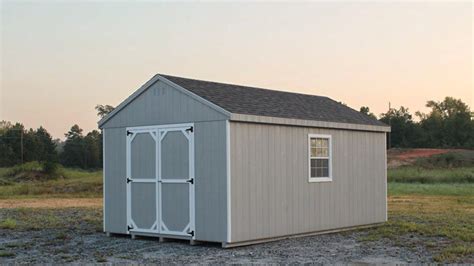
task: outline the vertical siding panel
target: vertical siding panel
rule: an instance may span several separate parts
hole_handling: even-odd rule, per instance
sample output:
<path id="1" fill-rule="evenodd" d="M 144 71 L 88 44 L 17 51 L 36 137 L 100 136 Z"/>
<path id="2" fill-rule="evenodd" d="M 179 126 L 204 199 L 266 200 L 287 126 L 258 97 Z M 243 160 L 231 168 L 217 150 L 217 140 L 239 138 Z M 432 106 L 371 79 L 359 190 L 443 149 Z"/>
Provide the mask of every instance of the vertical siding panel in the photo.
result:
<path id="1" fill-rule="evenodd" d="M 275 135 L 269 131 L 267 138 L 269 145 L 268 149 L 269 149 L 268 157 L 269 171 L 269 176 L 271 180 L 267 180 L 271 187 L 271 191 L 266 196 L 268 201 L 269 201 L 271 213 L 270 217 L 270 221 L 268 225 L 269 230 L 271 235 L 275 235 L 278 231 L 276 224 L 272 221 L 278 220 L 279 207 L 278 209 L 279 202 L 274 200 L 274 197 L 272 197 L 272 194 L 277 191 L 277 184 L 276 180 L 277 174 L 275 162 L 276 154 L 276 146 Z M 272 132 L 275 129 L 271 128 Z M 271 129 L 267 127 L 269 130 Z"/>
<path id="2" fill-rule="evenodd" d="M 124 207 L 126 203 L 126 191 L 125 178 L 126 174 L 125 163 L 125 128 L 115 128 L 113 129 L 107 129 L 104 131 L 105 137 L 105 147 L 107 156 L 105 158 L 105 195 L 105 226 L 104 230 L 107 232 L 122 233 L 126 233 L 126 227 L 127 223 L 126 218 L 126 211 Z"/>
<path id="3" fill-rule="evenodd" d="M 383 213 L 385 201 L 382 197 L 385 189 L 379 179 L 385 174 L 382 164 L 379 139 L 383 138 L 384 133 L 337 130 L 244 123 L 232 122 L 232 135 L 236 136 L 231 150 L 233 163 L 232 179 L 247 180 L 232 188 L 233 201 L 243 202 L 245 204 L 232 204 L 233 241 L 240 241 L 316 231 L 378 222 L 382 219 L 378 213 Z M 333 181 L 324 183 L 308 183 L 308 133 L 331 134 L 333 138 Z M 238 221 L 246 222 L 247 227 L 238 226 Z M 246 150 L 239 153 L 239 147 Z"/>

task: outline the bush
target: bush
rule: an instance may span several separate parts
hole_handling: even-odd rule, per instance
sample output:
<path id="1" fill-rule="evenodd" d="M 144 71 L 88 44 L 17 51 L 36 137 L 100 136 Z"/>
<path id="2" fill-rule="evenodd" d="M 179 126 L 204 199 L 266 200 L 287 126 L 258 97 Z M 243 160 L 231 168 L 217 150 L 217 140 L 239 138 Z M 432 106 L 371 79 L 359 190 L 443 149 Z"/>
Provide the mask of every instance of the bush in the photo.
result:
<path id="1" fill-rule="evenodd" d="M 474 183 L 474 167 L 465 167 L 448 169 L 446 168 L 440 168 L 430 169 L 419 167 L 409 166 L 405 166 L 394 169 L 390 169 L 387 174 L 388 174 L 388 182 L 415 183 Z"/>
<path id="2" fill-rule="evenodd" d="M 416 161 L 415 165 L 425 168 L 449 168 L 470 167 L 474 167 L 474 150 L 460 150 L 458 151 L 454 151 L 447 153 L 435 155 L 427 158 L 420 158 Z"/>
<path id="3" fill-rule="evenodd" d="M 6 180 L 1 181 L 0 183 L 7 183 L 12 181 L 19 182 L 24 181 L 45 180 L 56 179 L 60 177 L 64 177 L 64 173 L 63 169 L 60 165 L 56 163 L 51 161 L 46 161 L 41 163 L 34 161 L 18 165 L 16 165 L 8 170 L 5 174 Z"/>
<path id="4" fill-rule="evenodd" d="M 33 162 L 29 162 L 21 164 L 16 165 L 11 168 L 7 171 L 6 176 L 13 177 L 25 172 L 41 172 L 43 169 L 42 165 L 39 162 L 35 161 L 31 161 Z"/>
<path id="5" fill-rule="evenodd" d="M 49 161 L 47 161 L 43 163 L 43 173 L 51 177 L 58 177 L 59 175 L 59 166 L 57 163 Z"/>

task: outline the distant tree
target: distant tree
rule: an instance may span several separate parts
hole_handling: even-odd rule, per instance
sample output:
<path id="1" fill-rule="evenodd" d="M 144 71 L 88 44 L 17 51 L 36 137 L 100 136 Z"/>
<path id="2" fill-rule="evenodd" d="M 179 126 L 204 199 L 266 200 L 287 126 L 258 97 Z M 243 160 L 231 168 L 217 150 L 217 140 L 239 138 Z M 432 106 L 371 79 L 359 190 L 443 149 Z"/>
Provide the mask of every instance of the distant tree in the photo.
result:
<path id="1" fill-rule="evenodd" d="M 86 163 L 85 158 L 86 154 L 85 153 L 85 147 L 84 138 L 82 134 L 83 130 L 76 124 L 71 127 L 71 129 L 65 134 L 66 140 L 64 144 L 62 153 L 61 154 L 61 163 L 66 166 L 71 167 L 79 167 L 84 168 Z"/>
<path id="2" fill-rule="evenodd" d="M 417 111 L 416 115 L 420 118 L 420 125 L 424 132 L 425 133 L 422 140 L 423 145 L 427 147 L 474 147 L 474 126 L 473 115 L 468 105 L 461 101 L 462 100 L 451 97 L 446 97 L 443 101 L 439 102 L 435 101 L 428 101 L 426 107 L 432 108 L 428 115 Z"/>
<path id="3" fill-rule="evenodd" d="M 56 145 L 53 140 L 52 137 L 46 129 L 41 126 L 36 130 L 35 135 L 37 139 L 37 140 L 39 152 L 38 156 L 35 160 L 41 161 L 45 161 L 56 162 L 58 158 L 58 154 L 56 150 Z"/>
<path id="4" fill-rule="evenodd" d="M 392 107 L 387 113 L 382 113 L 380 120 L 386 124 L 391 126 L 391 131 L 389 135 L 391 147 L 417 147 L 419 138 L 420 132 L 418 125 L 413 122 L 412 115 L 409 113 L 408 108 L 401 106 L 398 110 Z"/>
<path id="5" fill-rule="evenodd" d="M 16 123 L 13 125 L 9 122 L 2 121 L 2 129 L 0 135 L 0 166 L 11 166 L 16 164 L 21 163 L 22 155 L 21 151 L 22 149 L 21 141 L 22 137 L 24 138 L 26 134 L 24 126 L 20 123 Z"/>
<path id="6" fill-rule="evenodd" d="M 365 106 L 361 106 L 363 107 L 360 107 L 360 112 L 366 115 L 375 119 L 377 119 L 376 115 L 374 113 L 370 112 L 370 111 L 369 107 Z"/>
<path id="7" fill-rule="evenodd" d="M 2 121 L 0 124 L 0 166 L 11 166 L 20 163 L 23 157 L 23 162 L 36 161 L 44 162 L 47 161 L 57 161 L 57 153 L 55 149 L 55 145 L 52 140 L 51 135 L 42 127 L 35 130 L 33 129 L 26 130 L 22 124 L 18 123 L 13 125 L 9 122 Z"/>
<path id="8" fill-rule="evenodd" d="M 115 109 L 116 108 L 110 105 L 103 105 L 97 104 L 95 108 L 97 112 L 97 115 L 101 118 L 105 117 L 107 115 Z"/>
<path id="9" fill-rule="evenodd" d="M 102 166 L 102 135 L 99 131 L 95 130 L 94 130 L 90 132 L 84 137 L 84 140 L 86 149 L 85 164 L 84 168 L 101 168 Z"/>

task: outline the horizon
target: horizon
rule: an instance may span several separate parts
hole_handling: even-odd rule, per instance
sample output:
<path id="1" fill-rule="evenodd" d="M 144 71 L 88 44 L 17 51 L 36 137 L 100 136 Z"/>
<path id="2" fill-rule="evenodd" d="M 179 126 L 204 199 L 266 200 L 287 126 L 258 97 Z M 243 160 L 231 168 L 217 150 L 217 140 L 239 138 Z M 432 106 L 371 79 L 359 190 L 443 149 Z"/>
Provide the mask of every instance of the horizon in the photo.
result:
<path id="1" fill-rule="evenodd" d="M 413 116 L 416 111 L 427 112 L 425 105 L 428 100 L 442 101 L 446 96 L 457 97 L 474 109 L 472 38 L 472 16 L 473 6 L 471 2 L 443 3 L 328 3 L 324 2 L 289 4 L 285 3 L 154 3 L 50 2 L 34 3 L 1 1 L 1 65 L 0 120 L 23 123 L 26 128 L 45 127 L 54 138 L 64 139 L 64 134 L 76 123 L 86 132 L 97 128 L 96 104 L 107 104 L 115 107 L 157 73 L 166 73 L 174 76 L 323 96 L 339 101 L 358 111 L 361 106 L 367 106 L 378 116 L 387 110 L 390 101 L 392 108 L 407 107 Z"/>

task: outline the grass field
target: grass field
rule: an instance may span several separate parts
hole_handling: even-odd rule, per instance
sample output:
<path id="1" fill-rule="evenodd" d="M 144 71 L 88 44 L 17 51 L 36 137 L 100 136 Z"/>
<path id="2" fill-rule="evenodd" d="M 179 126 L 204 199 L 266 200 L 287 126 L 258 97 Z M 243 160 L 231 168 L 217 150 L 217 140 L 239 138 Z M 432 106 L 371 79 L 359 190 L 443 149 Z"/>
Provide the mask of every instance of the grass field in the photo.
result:
<path id="1" fill-rule="evenodd" d="M 65 197 L 71 198 L 86 197 L 102 197 L 102 171 L 88 171 L 73 169 L 64 169 L 64 178 L 60 178 L 53 180 L 41 181 L 15 182 L 0 186 L 0 198 L 6 199 L 17 198 L 46 197 L 54 197 L 58 198 Z M 0 168 L 0 179 L 7 179 L 6 175 L 9 169 L 7 168 Z"/>
<path id="2" fill-rule="evenodd" d="M 389 220 L 386 224 L 370 231 L 365 240 L 372 241 L 382 238 L 390 239 L 402 246 L 423 246 L 432 251 L 434 255 L 433 259 L 438 262 L 474 262 L 474 151 L 464 150 L 456 150 L 445 153 L 411 159 L 408 153 L 408 158 L 398 167 L 389 169 L 387 174 L 388 180 L 388 192 L 389 196 L 388 211 Z M 390 160 L 396 160 L 395 156 Z"/>
<path id="3" fill-rule="evenodd" d="M 436 168 L 432 169 L 415 166 L 405 166 L 399 168 L 393 169 L 389 169 L 388 174 L 388 182 L 414 183 L 474 183 L 474 167 L 446 168 Z"/>
<path id="4" fill-rule="evenodd" d="M 431 251 L 434 255 L 434 260 L 440 262 L 474 262 L 474 197 L 472 194 L 459 196 L 465 192 L 459 192 L 457 196 L 436 196 L 406 195 L 390 196 L 388 205 L 389 209 L 389 221 L 384 225 L 371 230 L 368 236 L 363 239 L 366 241 L 375 241 L 381 238 L 386 238 L 395 241 L 397 245 L 415 248 L 419 246 L 423 246 Z"/>

